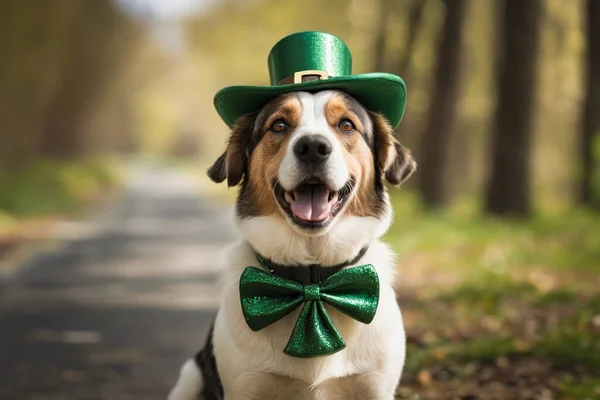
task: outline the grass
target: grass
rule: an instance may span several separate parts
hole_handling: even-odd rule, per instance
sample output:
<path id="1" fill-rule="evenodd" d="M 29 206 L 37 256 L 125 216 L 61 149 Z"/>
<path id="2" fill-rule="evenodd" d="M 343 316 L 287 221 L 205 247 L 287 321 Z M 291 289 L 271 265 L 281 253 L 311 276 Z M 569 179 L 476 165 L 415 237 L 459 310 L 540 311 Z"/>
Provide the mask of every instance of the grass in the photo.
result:
<path id="1" fill-rule="evenodd" d="M 586 379 L 578 383 L 574 383 L 567 379 L 564 383 L 565 389 L 563 393 L 561 398 L 566 400 L 585 399 L 595 399 L 600 397 L 600 379 L 596 378 L 597 379 L 589 378 L 591 379 Z"/>
<path id="2" fill-rule="evenodd" d="M 509 264 L 513 270 L 516 265 L 528 268 L 542 267 L 554 269 L 595 271 L 600 259 L 600 215 L 583 212 L 574 212 L 566 216 L 535 217 L 529 221 L 516 221 L 470 216 L 463 216 L 450 213 L 440 214 L 425 214 L 412 198 L 405 199 L 396 194 L 392 199 L 396 215 L 395 222 L 386 239 L 392 242 L 399 253 L 419 251 L 439 253 L 436 261 L 442 262 L 446 266 L 503 272 Z"/>
<path id="3" fill-rule="evenodd" d="M 120 173 L 115 164 L 105 160 L 92 160 L 76 163 L 71 163 L 52 161 L 40 161 L 16 172 L 0 171 L 0 232 L 9 230 L 17 225 L 22 220 L 69 212 L 86 202 L 108 192 L 117 185 L 120 180 Z"/>
<path id="4" fill-rule="evenodd" d="M 600 215 L 577 210 L 566 215 L 537 216 L 528 221 L 495 219 L 481 216 L 471 210 L 456 209 L 443 213 L 429 214 L 422 211 L 416 199 L 409 194 L 393 193 L 392 200 L 396 215 L 395 222 L 385 239 L 399 254 L 400 285 L 398 293 L 405 319 L 408 341 L 407 364 L 399 399 L 444 399 L 449 398 L 506 399 L 534 398 L 591 399 L 600 397 L 600 308 Z"/>

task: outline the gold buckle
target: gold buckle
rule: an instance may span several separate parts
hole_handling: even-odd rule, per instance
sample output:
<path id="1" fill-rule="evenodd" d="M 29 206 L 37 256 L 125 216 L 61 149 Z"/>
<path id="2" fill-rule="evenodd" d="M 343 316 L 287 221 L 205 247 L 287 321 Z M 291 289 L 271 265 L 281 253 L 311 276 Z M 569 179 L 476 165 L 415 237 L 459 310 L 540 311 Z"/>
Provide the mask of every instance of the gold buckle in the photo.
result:
<path id="1" fill-rule="evenodd" d="M 294 74 L 294 84 L 313 81 L 320 80 L 324 80 L 328 79 L 327 71 L 317 70 L 306 70 L 304 71 L 299 71 Z"/>

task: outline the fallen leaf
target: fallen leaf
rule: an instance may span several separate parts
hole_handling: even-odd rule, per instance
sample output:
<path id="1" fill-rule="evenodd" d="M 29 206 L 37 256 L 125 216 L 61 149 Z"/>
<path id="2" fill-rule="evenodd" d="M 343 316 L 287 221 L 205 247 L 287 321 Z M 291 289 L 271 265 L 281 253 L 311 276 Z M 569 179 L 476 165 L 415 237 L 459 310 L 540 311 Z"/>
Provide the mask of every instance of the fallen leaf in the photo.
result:
<path id="1" fill-rule="evenodd" d="M 432 382 L 431 373 L 427 370 L 422 370 L 417 374 L 417 379 L 419 383 L 422 387 L 426 387 L 431 386 Z"/>

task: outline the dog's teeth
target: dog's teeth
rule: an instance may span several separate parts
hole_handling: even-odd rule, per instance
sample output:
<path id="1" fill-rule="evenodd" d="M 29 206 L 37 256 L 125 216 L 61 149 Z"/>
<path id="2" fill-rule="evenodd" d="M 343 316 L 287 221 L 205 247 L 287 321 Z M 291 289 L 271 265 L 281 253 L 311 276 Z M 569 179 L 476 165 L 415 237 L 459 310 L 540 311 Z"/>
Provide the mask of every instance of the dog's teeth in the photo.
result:
<path id="1" fill-rule="evenodd" d="M 289 192 L 285 192 L 285 193 L 284 197 L 286 202 L 290 204 L 294 201 L 293 195 Z"/>

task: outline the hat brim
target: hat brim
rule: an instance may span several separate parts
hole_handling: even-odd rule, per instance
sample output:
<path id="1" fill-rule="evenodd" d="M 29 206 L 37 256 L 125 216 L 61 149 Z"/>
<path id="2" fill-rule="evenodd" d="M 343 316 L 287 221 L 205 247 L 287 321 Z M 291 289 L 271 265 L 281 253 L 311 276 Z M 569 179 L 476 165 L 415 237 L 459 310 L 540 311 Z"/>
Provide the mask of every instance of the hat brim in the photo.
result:
<path id="1" fill-rule="evenodd" d="M 286 93 L 301 91 L 313 92 L 331 89 L 341 90 L 349 94 L 371 111 L 382 114 L 395 129 L 400 122 L 404 112 L 406 100 L 406 89 L 405 84 L 401 78 L 395 75 L 387 73 L 370 73 L 365 74 L 328 78 L 330 79 L 293 84 L 274 86 L 232 86 L 222 89 L 215 95 L 214 104 L 217 111 L 225 123 L 231 128 L 235 125 L 236 119 L 241 116 L 252 113 L 258 110 L 269 101 L 278 95 Z"/>

